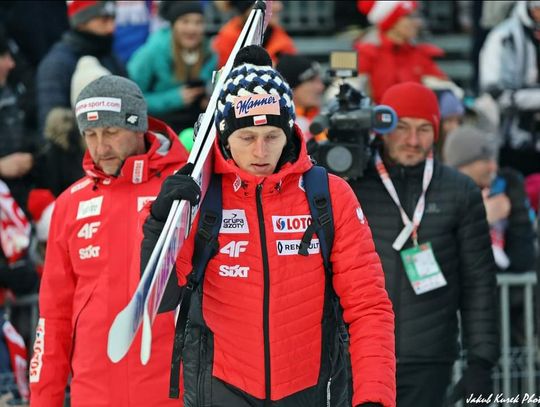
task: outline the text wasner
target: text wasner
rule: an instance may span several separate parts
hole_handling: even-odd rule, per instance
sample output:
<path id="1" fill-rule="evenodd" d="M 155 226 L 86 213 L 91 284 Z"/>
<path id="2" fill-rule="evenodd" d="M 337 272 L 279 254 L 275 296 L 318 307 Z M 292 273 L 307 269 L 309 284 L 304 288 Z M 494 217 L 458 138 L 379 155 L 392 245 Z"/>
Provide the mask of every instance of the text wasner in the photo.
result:
<path id="1" fill-rule="evenodd" d="M 240 113 L 245 115 L 249 113 L 250 109 L 266 105 L 270 105 L 278 102 L 274 96 L 269 96 L 268 97 L 264 97 L 254 101 L 252 97 L 250 97 L 246 100 L 239 100 L 237 107 Z"/>

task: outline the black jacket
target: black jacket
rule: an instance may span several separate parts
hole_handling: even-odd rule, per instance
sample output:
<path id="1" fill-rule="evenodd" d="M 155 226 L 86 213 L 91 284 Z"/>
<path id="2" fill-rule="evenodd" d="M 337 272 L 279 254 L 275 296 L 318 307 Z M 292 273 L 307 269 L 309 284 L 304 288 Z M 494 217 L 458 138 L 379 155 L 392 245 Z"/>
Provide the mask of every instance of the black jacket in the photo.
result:
<path id="1" fill-rule="evenodd" d="M 386 286 L 394 307 L 396 331 L 396 356 L 399 363 L 452 363 L 458 355 L 458 309 L 461 313 L 463 332 L 463 345 L 468 351 L 468 360 L 479 359 L 493 363 L 497 361 L 499 353 L 497 319 L 495 266 L 492 253 L 488 226 L 480 191 L 469 178 L 448 167 L 435 162 L 433 178 L 426 195 L 426 208 L 418 233 L 418 243 L 431 242 L 435 257 L 447 282 L 447 286 L 419 295 L 415 294 L 409 282 L 399 253 L 391 247 L 403 227 L 399 211 L 384 187 L 373 165 L 369 166 L 363 178 L 350 182 L 362 206 L 371 228 L 377 251 L 381 259 L 386 279 Z M 423 163 L 413 167 L 393 166 L 387 168 L 407 215 L 411 219 L 422 190 Z M 413 244 L 410 238 L 402 249 L 411 248 Z"/>

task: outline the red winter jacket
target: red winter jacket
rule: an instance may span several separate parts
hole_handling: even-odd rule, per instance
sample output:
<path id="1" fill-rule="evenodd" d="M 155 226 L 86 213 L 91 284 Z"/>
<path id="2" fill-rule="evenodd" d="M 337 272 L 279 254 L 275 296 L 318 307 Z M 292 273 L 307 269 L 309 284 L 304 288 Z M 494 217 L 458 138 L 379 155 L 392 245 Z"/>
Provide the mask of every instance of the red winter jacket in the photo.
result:
<path id="1" fill-rule="evenodd" d="M 226 64 L 228 58 L 231 53 L 244 25 L 240 16 L 236 16 L 224 25 L 215 37 L 212 46 L 218 57 L 218 69 Z M 275 65 L 278 58 L 279 54 L 296 54 L 297 51 L 292 39 L 281 27 L 271 23 L 267 30 L 272 30 L 270 37 L 263 45 L 271 57 Z"/>
<path id="2" fill-rule="evenodd" d="M 380 102 L 382 96 L 387 89 L 395 84 L 410 81 L 421 83 L 424 76 L 433 76 L 443 79 L 447 79 L 446 75 L 432 59 L 443 55 L 443 51 L 434 45 L 428 44 L 415 45 L 408 43 L 400 45 L 394 43 L 382 33 L 378 33 L 378 41 L 372 42 L 361 42 L 355 45 L 359 60 L 358 64 L 359 73 L 368 75 L 372 98 L 376 103 Z"/>
<path id="3" fill-rule="evenodd" d="M 162 122 L 150 119 L 150 129 L 145 135 L 149 148 L 147 153 L 127 158 L 118 177 L 110 177 L 95 167 L 87 151 L 83 164 L 87 175 L 59 196 L 53 213 L 39 298 L 40 314 L 30 371 L 31 407 L 59 407 L 63 405 L 65 386 L 71 372 L 71 407 L 118 407 L 179 406 L 178 401 L 168 399 L 168 375 L 174 331 L 173 313 L 159 314 L 153 327 L 152 356 L 147 366 L 142 366 L 140 360 L 140 334 L 135 338 L 133 347 L 122 361 L 116 364 L 109 360 L 106 352 L 108 332 L 114 318 L 129 301 L 139 281 L 139 268 L 138 243 L 133 240 L 139 226 L 138 212 L 148 200 L 155 198 L 164 179 L 186 162 L 188 156 L 173 131 Z"/>
<path id="4" fill-rule="evenodd" d="M 278 400 L 318 384 L 321 355 L 321 325 L 325 283 L 325 272 L 317 244 L 308 257 L 297 255 L 297 246 L 311 217 L 308 203 L 302 185 L 302 176 L 312 165 L 303 142 L 299 158 L 294 164 L 285 164 L 279 172 L 265 178 L 258 178 L 239 169 L 231 159 L 226 161 L 215 143 L 215 172 L 222 174 L 223 224 L 233 219 L 238 227 L 219 233 L 219 253 L 208 263 L 204 277 L 202 307 L 204 320 L 213 334 L 214 342 L 213 376 L 259 399 L 265 399 L 265 373 L 263 311 L 265 284 L 263 265 L 263 244 L 268 254 L 269 276 L 269 328 L 271 399 Z M 331 255 L 333 266 L 333 284 L 344 311 L 344 318 L 350 327 L 354 393 L 353 406 L 367 401 L 378 402 L 386 407 L 395 406 L 395 373 L 393 312 L 384 285 L 384 278 L 379 258 L 375 251 L 370 230 L 354 193 L 344 180 L 331 174 L 329 182 L 335 225 L 335 238 Z M 177 264 L 179 284 L 183 286 L 190 271 L 194 244 L 194 233 L 190 233 L 182 249 Z M 257 188 L 261 188 L 265 241 L 261 243 L 261 221 L 258 216 L 256 197 Z M 297 127 L 296 136 L 302 138 Z"/>

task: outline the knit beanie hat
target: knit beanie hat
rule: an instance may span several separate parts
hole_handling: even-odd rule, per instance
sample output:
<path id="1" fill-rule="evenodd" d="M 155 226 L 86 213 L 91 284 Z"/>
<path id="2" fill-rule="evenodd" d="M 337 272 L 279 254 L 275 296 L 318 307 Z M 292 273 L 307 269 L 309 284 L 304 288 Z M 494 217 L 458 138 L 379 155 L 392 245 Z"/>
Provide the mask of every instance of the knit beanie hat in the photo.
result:
<path id="1" fill-rule="evenodd" d="M 185 0 L 181 1 L 160 1 L 160 7 L 159 12 L 162 17 L 167 20 L 172 24 L 179 18 L 184 15 L 191 13 L 204 14 L 204 10 L 200 1 L 188 1 Z"/>
<path id="2" fill-rule="evenodd" d="M 129 79 L 113 75 L 107 75 L 94 80 L 84 88 L 78 96 L 75 108 L 75 113 L 79 129 L 82 134 L 87 128 L 100 127 L 119 127 L 134 131 L 146 132 L 148 127 L 147 104 L 139 87 Z"/>
<path id="3" fill-rule="evenodd" d="M 299 85 L 314 78 L 320 74 L 320 66 L 318 63 L 307 58 L 299 55 L 284 54 L 280 58 L 276 66 L 276 70 L 283 76 L 293 90 Z"/>
<path id="4" fill-rule="evenodd" d="M 452 116 L 463 116 L 465 111 L 463 103 L 457 97 L 453 92 L 449 90 L 445 90 L 440 93 L 438 97 L 441 119 L 445 119 Z"/>
<path id="5" fill-rule="evenodd" d="M 480 160 L 493 159 L 497 159 L 497 144 L 494 135 L 489 133 L 484 132 L 475 127 L 466 125 L 460 127 L 453 131 L 448 135 L 443 148 L 443 155 L 445 164 L 454 167 L 458 167 Z"/>
<path id="6" fill-rule="evenodd" d="M 418 1 L 401 1 L 381 0 L 377 1 L 357 0 L 357 6 L 358 10 L 365 15 L 370 23 L 378 26 L 381 31 L 386 31 L 393 27 L 396 22 L 402 17 L 411 14 L 418 8 Z"/>
<path id="7" fill-rule="evenodd" d="M 420 118 L 429 121 L 433 126 L 435 134 L 435 141 L 438 137 L 440 116 L 437 98 L 434 92 L 425 86 L 415 82 L 404 82 L 393 86 L 386 90 L 382 97 L 380 104 L 392 107 L 395 111 L 399 119 L 404 117 L 413 118 Z"/>
<path id="8" fill-rule="evenodd" d="M 71 27 L 74 28 L 80 24 L 82 24 L 94 18 L 106 16 L 113 17 L 115 16 L 116 8 L 114 1 L 102 1 L 80 0 L 68 1 L 67 9 L 69 22 Z"/>
<path id="9" fill-rule="evenodd" d="M 77 64 L 71 80 L 71 92 L 70 99 L 72 108 L 76 105 L 77 98 L 83 88 L 91 82 L 102 76 L 111 75 L 111 72 L 101 65 L 98 59 L 93 56 L 87 55 L 80 58 Z"/>
<path id="10" fill-rule="evenodd" d="M 235 130 L 251 126 L 268 125 L 281 128 L 290 139 L 295 118 L 295 109 L 291 89 L 285 80 L 272 66 L 272 61 L 264 48 L 252 44 L 240 50 L 236 57 L 233 68 L 225 82 L 218 99 L 215 121 L 217 131 L 223 146 L 227 146 L 227 139 Z"/>

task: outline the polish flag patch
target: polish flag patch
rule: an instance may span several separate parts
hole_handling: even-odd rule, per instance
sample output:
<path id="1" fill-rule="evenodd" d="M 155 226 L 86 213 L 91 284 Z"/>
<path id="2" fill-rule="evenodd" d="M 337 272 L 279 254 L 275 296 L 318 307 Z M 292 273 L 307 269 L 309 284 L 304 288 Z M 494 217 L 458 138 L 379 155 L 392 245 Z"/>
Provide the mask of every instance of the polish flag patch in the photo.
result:
<path id="1" fill-rule="evenodd" d="M 267 124 L 267 119 L 266 115 L 259 115 L 253 117 L 253 122 L 255 126 Z"/>
<path id="2" fill-rule="evenodd" d="M 87 121 L 95 121 L 99 119 L 99 115 L 97 111 L 92 111 L 94 112 L 88 112 L 87 115 Z"/>

